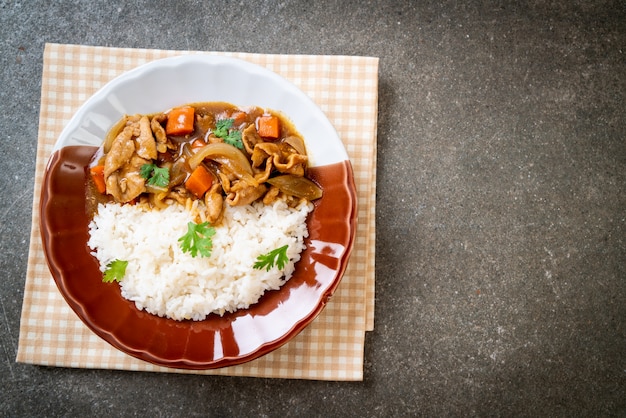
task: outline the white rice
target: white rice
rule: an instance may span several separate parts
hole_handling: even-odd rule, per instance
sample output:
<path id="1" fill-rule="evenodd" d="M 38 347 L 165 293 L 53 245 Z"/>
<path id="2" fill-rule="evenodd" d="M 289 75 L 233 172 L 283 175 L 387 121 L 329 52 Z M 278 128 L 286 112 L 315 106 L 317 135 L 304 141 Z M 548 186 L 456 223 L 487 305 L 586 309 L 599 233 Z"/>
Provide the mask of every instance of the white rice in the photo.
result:
<path id="1" fill-rule="evenodd" d="M 202 320 L 211 313 L 220 314 L 246 308 L 258 301 L 267 290 L 277 289 L 290 278 L 305 246 L 303 241 L 308 235 L 306 217 L 313 207 L 311 203 L 290 209 L 282 200 L 271 205 L 256 204 L 239 207 L 226 207 L 223 221 L 212 238 L 213 245 L 211 257 L 192 256 L 182 252 L 178 239 L 187 232 L 187 223 L 193 220 L 190 214 L 182 205 L 174 204 L 163 210 L 149 210 L 138 205 L 100 204 L 92 222 L 89 226 L 91 236 L 88 242 L 104 273 L 109 262 L 117 259 L 128 261 L 125 275 L 120 284 L 122 297 L 134 302 L 138 309 L 160 316 L 178 320 Z M 269 270 L 252 268 L 257 257 L 286 244 L 290 245 L 287 252 L 290 261 L 281 271 L 275 266 Z"/>

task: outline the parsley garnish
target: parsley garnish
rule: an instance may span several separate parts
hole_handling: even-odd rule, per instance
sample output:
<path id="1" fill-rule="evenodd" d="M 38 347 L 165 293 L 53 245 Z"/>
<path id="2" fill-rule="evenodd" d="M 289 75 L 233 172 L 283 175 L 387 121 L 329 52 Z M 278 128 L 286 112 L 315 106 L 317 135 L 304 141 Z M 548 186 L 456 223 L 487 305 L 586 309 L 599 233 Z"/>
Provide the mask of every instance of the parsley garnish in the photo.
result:
<path id="1" fill-rule="evenodd" d="M 236 130 L 229 132 L 229 134 L 224 138 L 224 142 L 234 146 L 240 149 L 243 149 L 243 145 L 241 132 L 237 130 Z"/>
<path id="2" fill-rule="evenodd" d="M 116 259 L 108 263 L 105 271 L 103 277 L 103 282 L 110 283 L 114 281 L 120 282 L 125 275 L 127 264 L 128 266 L 128 261 Z"/>
<path id="3" fill-rule="evenodd" d="M 210 257 L 212 248 L 212 237 L 215 233 L 215 229 L 206 222 L 200 224 L 196 224 L 192 222 L 188 222 L 188 229 L 187 233 L 177 240 L 181 243 L 181 249 L 185 252 L 189 252 L 193 258 L 199 254 L 203 257 Z"/>
<path id="4" fill-rule="evenodd" d="M 240 149 L 243 149 L 243 143 L 241 139 L 241 132 L 237 130 L 229 130 L 233 127 L 234 119 L 223 119 L 216 122 L 216 127 L 213 133 L 216 136 L 223 139 L 225 143 L 232 145 Z"/>
<path id="5" fill-rule="evenodd" d="M 161 168 L 154 164 L 149 163 L 141 166 L 140 170 L 140 174 L 143 178 L 147 180 L 148 185 L 156 186 L 161 187 L 167 187 L 169 183 L 169 177 L 170 179 L 169 170 L 165 167 Z"/>
<path id="6" fill-rule="evenodd" d="M 235 119 L 221 119 L 216 122 L 216 128 L 213 132 L 215 135 L 221 138 L 225 138 L 228 134 L 228 130 L 233 126 L 234 120 Z"/>
<path id="7" fill-rule="evenodd" d="M 259 255 L 253 267 L 256 269 L 261 269 L 265 268 L 267 272 L 276 264 L 281 271 L 289 260 L 287 253 L 288 245 L 284 245 L 269 252 L 267 254 Z"/>

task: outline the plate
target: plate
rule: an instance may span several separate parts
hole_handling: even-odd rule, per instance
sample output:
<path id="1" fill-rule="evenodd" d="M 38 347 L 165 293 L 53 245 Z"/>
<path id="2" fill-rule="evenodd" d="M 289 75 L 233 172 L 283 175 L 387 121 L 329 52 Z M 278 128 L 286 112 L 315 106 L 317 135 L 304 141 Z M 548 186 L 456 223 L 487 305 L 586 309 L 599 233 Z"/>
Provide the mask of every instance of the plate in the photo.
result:
<path id="1" fill-rule="evenodd" d="M 92 331 L 118 349 L 132 356 L 160 366 L 187 369 L 210 369 L 240 364 L 257 358 L 279 348 L 298 334 L 320 314 L 338 286 L 347 266 L 356 233 L 357 200 L 352 168 L 346 151 L 333 126 L 320 108 L 297 87 L 270 70 L 238 59 L 206 55 L 189 55 L 154 61 L 130 71 L 111 81 L 84 103 L 64 129 L 54 147 L 44 175 L 40 204 L 40 223 L 43 247 L 48 265 L 58 288 L 69 305 Z M 241 106 L 260 106 L 280 111 L 290 118 L 305 139 L 311 162 L 308 173 L 325 191 L 307 220 L 309 236 L 292 278 L 278 290 L 267 292 L 258 303 L 249 308 L 220 316 L 211 314 L 204 321 L 176 321 L 146 313 L 121 296 L 119 287 L 104 283 L 96 260 L 87 245 L 89 217 L 86 208 L 85 187 L 89 161 L 110 127 L 125 114 L 159 112 L 182 103 L 224 101 Z"/>

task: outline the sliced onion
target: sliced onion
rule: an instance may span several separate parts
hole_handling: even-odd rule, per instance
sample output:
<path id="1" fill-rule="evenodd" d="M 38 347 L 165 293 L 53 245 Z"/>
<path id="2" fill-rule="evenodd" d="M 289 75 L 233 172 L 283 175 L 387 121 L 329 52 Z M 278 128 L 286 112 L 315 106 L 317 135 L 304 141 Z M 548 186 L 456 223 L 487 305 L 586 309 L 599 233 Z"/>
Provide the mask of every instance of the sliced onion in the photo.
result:
<path id="1" fill-rule="evenodd" d="M 191 149 L 191 147 L 189 143 L 185 143 L 182 147 L 181 156 L 183 156 L 189 158 L 194 155 L 194 153 Z"/>
<path id="2" fill-rule="evenodd" d="M 170 177 L 169 188 L 172 188 L 181 184 L 185 181 L 187 177 L 191 172 L 184 157 L 181 157 L 175 161 L 171 168 L 170 173 Z"/>
<path id="3" fill-rule="evenodd" d="M 227 159 L 233 161 L 233 163 L 240 166 L 249 173 L 252 174 L 252 170 L 250 164 L 244 154 L 235 147 L 225 143 L 211 143 L 201 148 L 192 155 L 189 159 L 189 164 L 192 170 L 196 168 L 205 158 L 208 158 L 219 162 L 218 159 Z"/>
<path id="4" fill-rule="evenodd" d="M 164 209 L 168 206 L 165 200 L 167 196 L 167 192 L 159 192 L 161 193 L 150 194 L 150 202 L 152 206 L 160 209 Z"/>
<path id="5" fill-rule="evenodd" d="M 289 145 L 296 150 L 299 154 L 303 155 L 307 155 L 305 144 L 303 139 L 299 137 L 295 136 L 292 135 L 284 139 L 283 142 Z"/>
<path id="6" fill-rule="evenodd" d="M 201 148 L 187 160 L 192 171 L 205 159 L 212 160 L 222 165 L 226 169 L 234 175 L 252 185 L 258 184 L 254 179 L 251 165 L 247 158 L 240 150 L 233 146 L 225 143 L 212 143 Z"/>
<path id="7" fill-rule="evenodd" d="M 146 191 L 147 193 L 152 194 L 167 193 L 168 189 L 169 188 L 166 188 L 154 185 L 151 185 L 147 183 L 145 185 Z"/>
<path id="8" fill-rule="evenodd" d="M 109 152 L 112 144 L 115 139 L 125 126 L 129 117 L 124 116 L 114 124 L 111 128 L 107 133 L 104 139 L 102 146 L 105 154 Z"/>
<path id="9" fill-rule="evenodd" d="M 307 199 L 307 200 L 311 201 L 322 197 L 323 193 L 322 189 L 312 181 L 304 177 L 301 177 L 287 174 L 271 178 L 266 181 L 268 183 L 279 188 L 283 193 L 294 196 Z"/>

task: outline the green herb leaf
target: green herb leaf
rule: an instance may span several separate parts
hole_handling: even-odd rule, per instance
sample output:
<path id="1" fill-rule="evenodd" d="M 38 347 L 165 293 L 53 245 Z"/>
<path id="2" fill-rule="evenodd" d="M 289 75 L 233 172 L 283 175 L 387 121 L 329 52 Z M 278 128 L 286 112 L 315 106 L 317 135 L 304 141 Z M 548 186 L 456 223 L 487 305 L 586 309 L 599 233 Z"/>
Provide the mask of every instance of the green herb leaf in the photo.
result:
<path id="1" fill-rule="evenodd" d="M 187 233 L 178 239 L 182 250 L 191 254 L 192 257 L 196 257 L 198 253 L 203 257 L 210 257 L 212 248 L 212 236 L 215 235 L 215 229 L 207 222 L 196 224 L 192 222 L 188 222 L 188 229 Z"/>
<path id="2" fill-rule="evenodd" d="M 243 143 L 241 137 L 241 132 L 237 130 L 230 130 L 234 123 L 234 119 L 224 119 L 216 121 L 216 127 L 213 133 L 216 136 L 223 139 L 225 143 L 229 144 L 243 150 Z"/>
<path id="3" fill-rule="evenodd" d="M 143 164 L 140 169 L 140 175 L 144 178 L 148 180 L 147 184 L 154 186 L 161 187 L 167 187 L 169 183 L 170 176 L 169 171 L 166 167 L 161 168 L 154 164 Z"/>
<path id="4" fill-rule="evenodd" d="M 240 149 L 243 149 L 242 135 L 240 131 L 236 130 L 232 130 L 234 131 L 229 132 L 227 136 L 224 138 L 224 142 L 228 144 L 232 145 Z"/>
<path id="5" fill-rule="evenodd" d="M 140 175 L 145 179 L 149 179 L 151 176 L 155 165 L 153 164 L 145 164 L 140 167 Z"/>
<path id="6" fill-rule="evenodd" d="M 281 271 L 289 261 L 287 254 L 288 245 L 283 246 L 275 249 L 265 254 L 258 256 L 256 261 L 253 267 L 256 269 L 261 269 L 265 268 L 268 272 L 275 264 Z"/>
<path id="7" fill-rule="evenodd" d="M 217 137 L 224 138 L 228 135 L 228 130 L 233 126 L 234 120 L 235 119 L 223 119 L 217 121 L 215 130 L 213 132 Z"/>
<path id="8" fill-rule="evenodd" d="M 148 184 L 161 187 L 167 187 L 169 183 L 169 171 L 166 167 L 160 168 L 155 166 L 151 178 L 148 180 Z"/>
<path id="9" fill-rule="evenodd" d="M 120 282 L 125 275 L 127 264 L 128 266 L 128 261 L 116 259 L 107 264 L 107 266 L 103 276 L 103 282 L 110 283 L 114 281 Z"/>

